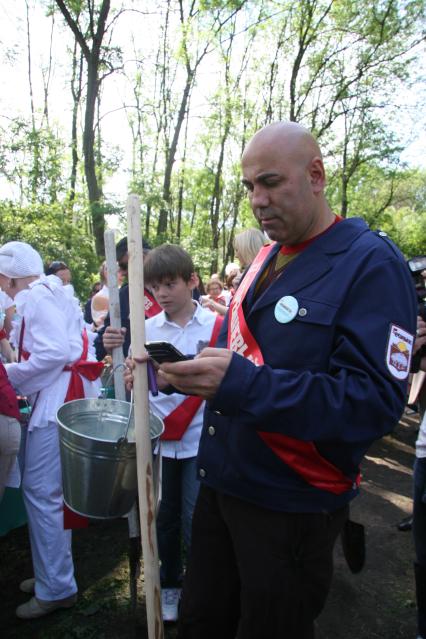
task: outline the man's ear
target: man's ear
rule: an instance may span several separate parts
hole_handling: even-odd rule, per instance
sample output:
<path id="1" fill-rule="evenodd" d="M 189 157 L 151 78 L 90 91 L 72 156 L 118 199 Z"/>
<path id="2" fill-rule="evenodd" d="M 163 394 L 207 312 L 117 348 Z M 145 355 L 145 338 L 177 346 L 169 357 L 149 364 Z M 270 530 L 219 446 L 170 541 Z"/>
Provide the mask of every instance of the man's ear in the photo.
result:
<path id="1" fill-rule="evenodd" d="M 322 159 L 316 155 L 311 161 L 309 168 L 309 172 L 312 188 L 314 193 L 319 193 L 324 190 L 326 184 L 326 180 L 325 171 Z"/>

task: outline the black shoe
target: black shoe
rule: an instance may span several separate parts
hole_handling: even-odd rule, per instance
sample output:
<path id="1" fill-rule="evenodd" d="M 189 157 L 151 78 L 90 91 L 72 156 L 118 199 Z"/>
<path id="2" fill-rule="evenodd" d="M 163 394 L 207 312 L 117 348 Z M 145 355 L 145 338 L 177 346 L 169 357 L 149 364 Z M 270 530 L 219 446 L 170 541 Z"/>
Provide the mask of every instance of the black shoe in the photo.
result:
<path id="1" fill-rule="evenodd" d="M 411 515 L 407 517 L 406 517 L 400 521 L 397 525 L 398 530 L 404 532 L 410 531 L 412 530 L 413 516 Z"/>

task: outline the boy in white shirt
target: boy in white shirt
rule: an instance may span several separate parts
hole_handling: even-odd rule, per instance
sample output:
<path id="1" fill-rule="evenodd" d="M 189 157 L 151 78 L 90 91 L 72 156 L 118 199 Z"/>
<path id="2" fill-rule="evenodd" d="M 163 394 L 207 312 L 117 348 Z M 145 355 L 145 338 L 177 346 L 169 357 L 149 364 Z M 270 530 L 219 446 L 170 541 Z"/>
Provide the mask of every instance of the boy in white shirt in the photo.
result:
<path id="1" fill-rule="evenodd" d="M 196 458 L 202 426 L 204 403 L 200 398 L 188 397 L 178 393 L 166 394 L 161 392 L 156 396 L 150 395 L 151 409 L 165 421 L 165 432 L 162 437 L 161 451 L 162 457 L 162 499 L 157 522 L 158 545 L 161 564 L 162 608 L 164 621 L 177 621 L 182 572 L 182 541 L 187 554 L 190 546 L 192 517 L 199 486 L 196 476 Z M 161 245 L 150 251 L 144 262 L 144 277 L 163 311 L 146 321 L 146 341 L 168 341 L 186 356 L 194 356 L 215 340 L 221 323 L 211 311 L 203 308 L 192 298 L 192 292 L 197 283 L 192 260 L 189 254 L 177 245 Z"/>

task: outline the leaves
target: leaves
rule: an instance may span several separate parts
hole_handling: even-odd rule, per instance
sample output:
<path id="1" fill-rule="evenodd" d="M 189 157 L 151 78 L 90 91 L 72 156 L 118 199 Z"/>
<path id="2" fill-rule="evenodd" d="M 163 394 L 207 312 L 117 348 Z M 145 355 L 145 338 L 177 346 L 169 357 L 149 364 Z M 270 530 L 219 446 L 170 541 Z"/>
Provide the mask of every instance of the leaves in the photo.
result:
<path id="1" fill-rule="evenodd" d="M 94 275 L 97 265 L 92 246 L 94 234 L 100 259 L 102 228 L 111 213 L 124 222 L 124 189 L 105 197 L 111 179 L 127 168 L 127 189 L 140 195 L 143 213 L 144 232 L 154 246 L 166 239 L 187 245 L 205 275 L 233 257 L 232 239 L 236 231 L 255 224 L 240 184 L 239 158 L 250 136 L 265 123 L 292 118 L 312 129 L 319 139 L 329 176 L 328 195 L 334 210 L 348 216 L 362 214 L 373 226 L 384 225 L 396 238 L 405 252 L 421 252 L 425 203 L 422 176 L 401 168 L 399 158 L 404 145 L 404 126 L 399 126 L 405 106 L 397 94 L 416 82 L 421 69 L 418 44 L 425 30 L 425 0 L 280 0 L 168 0 L 154 5 L 143 0 L 118 8 L 118 4 L 104 1 L 69 0 L 55 3 L 67 7 L 87 47 L 81 69 L 81 97 L 75 101 L 76 119 L 74 150 L 76 190 L 70 182 L 70 153 L 68 135 L 36 114 L 35 122 L 13 113 L 0 135 L 0 176 L 12 195 L 3 205 L 10 228 L 2 231 L 9 235 L 12 230 L 33 239 L 47 255 L 59 251 L 73 261 L 76 242 L 87 248 L 87 267 Z M 109 112 L 103 101 L 108 85 L 120 94 L 122 140 L 130 133 L 132 148 L 130 162 L 124 147 L 108 142 Z M 83 159 L 81 129 L 85 127 L 84 157 L 94 158 L 94 172 L 89 175 Z M 89 103 L 97 110 L 91 124 L 84 123 L 81 113 Z M 65 67 L 64 90 L 70 85 L 73 43 L 68 42 L 69 78 Z M 98 54 L 96 73 L 89 80 L 88 58 Z M 113 28 L 131 24 L 121 41 Z M 96 25 L 103 25 L 102 40 L 96 39 Z M 120 23 L 131 10 L 132 22 Z M 77 284 L 82 291 L 91 275 Z M 60 32 L 72 39 L 71 28 Z M 62 225 L 60 232 L 53 228 L 55 223 Z"/>

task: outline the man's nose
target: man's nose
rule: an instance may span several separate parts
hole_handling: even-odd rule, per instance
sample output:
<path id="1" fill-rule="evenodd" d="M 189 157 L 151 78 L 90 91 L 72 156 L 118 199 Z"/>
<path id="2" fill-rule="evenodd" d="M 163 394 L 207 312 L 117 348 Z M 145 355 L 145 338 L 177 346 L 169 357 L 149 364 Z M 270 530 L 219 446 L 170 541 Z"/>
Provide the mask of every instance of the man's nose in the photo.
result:
<path id="1" fill-rule="evenodd" d="M 265 208 L 265 207 L 269 206 L 269 195 L 268 191 L 264 186 L 259 184 L 260 185 L 254 185 L 253 189 L 250 194 L 250 202 L 253 210 Z"/>

